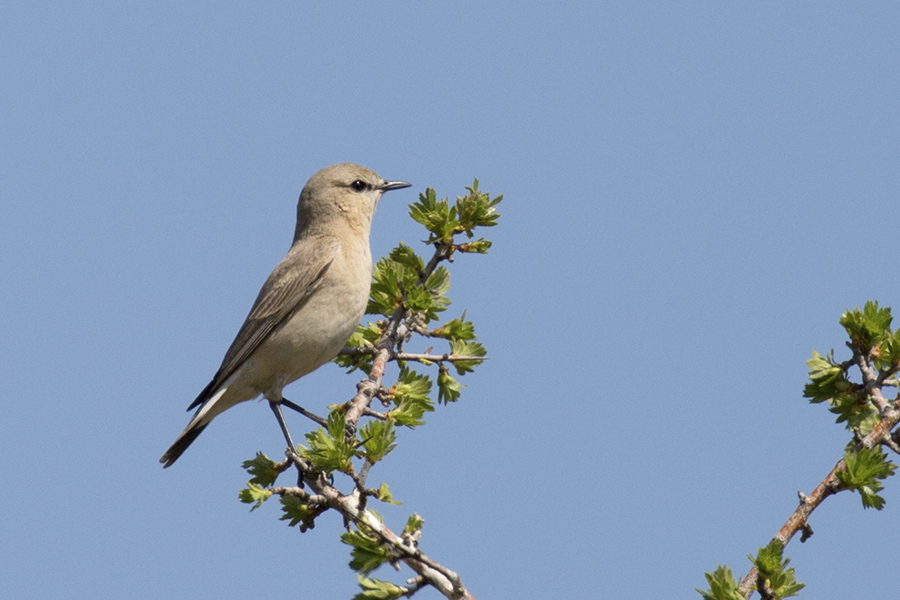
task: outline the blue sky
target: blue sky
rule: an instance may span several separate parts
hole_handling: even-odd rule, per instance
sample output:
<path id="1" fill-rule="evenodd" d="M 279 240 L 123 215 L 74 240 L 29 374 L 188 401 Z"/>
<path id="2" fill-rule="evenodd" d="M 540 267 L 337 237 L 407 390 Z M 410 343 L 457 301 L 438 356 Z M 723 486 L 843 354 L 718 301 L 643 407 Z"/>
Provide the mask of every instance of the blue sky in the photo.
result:
<path id="1" fill-rule="evenodd" d="M 184 410 L 211 377 L 266 276 L 290 246 L 297 193 L 310 174 L 331 163 L 353 160 L 415 187 L 385 196 L 372 227 L 374 255 L 424 237 L 405 209 L 426 186 L 453 198 L 478 176 L 483 190 L 505 196 L 491 254 L 454 264 L 451 317 L 467 309 L 492 360 L 468 379 L 461 402 L 433 413 L 426 428 L 401 434 L 399 449 L 371 477 L 386 480 L 403 505 L 383 512 L 399 529 L 411 511 L 425 517 L 424 551 L 458 572 L 476 598 L 690 598 L 719 563 L 745 574 L 748 554 L 768 542 L 796 505 L 796 490 L 811 491 L 840 457 L 848 436 L 823 408 L 801 398 L 810 350 L 843 349 L 840 312 L 871 299 L 897 306 L 894 221 L 900 189 L 900 9 L 895 3 L 537 2 L 328 2 L 324 3 L 12 2 L 0 22 L 0 354 L 3 515 L 0 521 L 0 596 L 14 598 L 243 598 L 256 595 L 349 599 L 357 589 L 335 515 L 302 536 L 279 521 L 275 504 L 250 514 L 236 496 L 246 477 L 239 464 L 259 450 L 280 456 L 282 438 L 266 406 L 249 402 L 219 417 L 175 467 L 164 472 L 156 461 L 188 421 Z M 857 495 L 832 497 L 812 516 L 813 538 L 787 549 L 810 598 L 891 597 L 896 587 L 881 565 L 898 548 L 898 483 L 888 480 L 884 512 L 863 511 Z M 356 379 L 330 364 L 286 389 L 285 396 L 319 411 L 354 394 Z"/>

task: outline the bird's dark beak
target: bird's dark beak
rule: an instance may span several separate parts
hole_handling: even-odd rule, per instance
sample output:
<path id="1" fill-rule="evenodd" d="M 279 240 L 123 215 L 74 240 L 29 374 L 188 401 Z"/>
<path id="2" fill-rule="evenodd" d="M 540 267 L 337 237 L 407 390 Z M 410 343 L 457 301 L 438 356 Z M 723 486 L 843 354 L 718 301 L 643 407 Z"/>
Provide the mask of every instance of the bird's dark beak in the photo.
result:
<path id="1" fill-rule="evenodd" d="M 411 187 L 412 184 L 407 182 L 401 181 L 385 181 L 381 187 L 382 191 L 386 191 Z"/>

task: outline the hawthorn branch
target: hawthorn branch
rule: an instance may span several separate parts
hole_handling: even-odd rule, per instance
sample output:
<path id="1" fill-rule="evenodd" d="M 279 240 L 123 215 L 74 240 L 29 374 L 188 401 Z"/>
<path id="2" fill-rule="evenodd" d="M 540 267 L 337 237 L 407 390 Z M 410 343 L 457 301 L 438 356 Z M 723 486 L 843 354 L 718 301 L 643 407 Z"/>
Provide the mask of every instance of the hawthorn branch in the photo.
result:
<path id="1" fill-rule="evenodd" d="M 798 531 L 802 531 L 801 542 L 811 535 L 811 529 L 808 523 L 808 519 L 812 513 L 827 497 L 843 490 L 836 474 L 846 468 L 846 461 L 842 458 L 809 496 L 800 494 L 800 504 L 773 538 L 780 540 L 784 548 Z M 891 403 L 887 410 L 882 411 L 880 420 L 873 428 L 871 432 L 859 440 L 854 446 L 855 451 L 865 448 L 870 449 L 880 444 L 886 444 L 891 438 L 891 431 L 900 420 L 900 412 L 897 408 L 896 401 Z M 756 580 L 758 570 L 755 565 L 741 582 L 738 591 L 748 600 L 753 592 L 752 586 Z"/>
<path id="2" fill-rule="evenodd" d="M 414 361 L 424 363 L 434 363 L 470 361 L 486 361 L 489 357 L 479 356 L 459 355 L 446 353 L 442 354 L 420 353 L 392 352 L 388 360 L 391 361 L 399 360 L 406 361 Z M 340 351 L 340 355 L 355 356 L 370 356 L 378 354 L 376 348 L 372 347 L 346 347 Z"/>
<path id="3" fill-rule="evenodd" d="M 373 360 L 372 367 L 368 376 L 357 384 L 357 394 L 346 403 L 345 423 L 349 432 L 355 432 L 359 419 L 369 407 L 377 391 L 381 389 L 385 370 L 393 348 L 397 343 L 397 339 L 402 339 L 406 334 L 407 330 L 404 320 L 402 307 L 399 306 L 385 331 L 376 343 L 373 349 Z"/>
<path id="4" fill-rule="evenodd" d="M 376 536 L 397 558 L 412 569 L 421 578 L 451 600 L 475 600 L 463 585 L 458 574 L 431 559 L 420 550 L 415 542 L 406 540 L 389 529 L 370 511 L 365 508 L 365 496 L 372 495 L 373 490 L 368 490 L 361 486 L 358 478 L 354 478 L 356 485 L 350 494 L 343 494 L 323 476 L 320 472 L 318 477 L 307 477 L 305 481 L 312 490 L 312 494 L 299 487 L 277 487 L 271 488 L 273 494 L 296 496 L 306 503 L 315 507 L 319 513 L 326 508 L 334 509 L 342 515 L 346 522 L 351 522 Z M 306 468 L 309 463 L 290 448 L 287 453 L 289 459 L 301 469 Z"/>
<path id="5" fill-rule="evenodd" d="M 357 384 L 357 394 L 346 403 L 345 421 L 348 432 L 355 432 L 359 419 L 369 407 L 378 390 L 382 389 L 382 382 L 387 364 L 395 354 L 402 344 L 413 332 L 408 322 L 414 316 L 401 304 L 394 312 L 380 337 L 371 348 L 365 348 L 361 354 L 371 354 L 373 358 L 372 367 L 368 377 Z M 419 274 L 419 283 L 423 285 L 441 261 L 450 259 L 454 248 L 438 240 L 434 241 L 435 251 L 432 257 Z"/>
<path id="6" fill-rule="evenodd" d="M 880 388 L 881 382 L 889 375 L 886 373 L 879 373 L 870 360 L 869 356 L 865 355 L 855 350 L 853 358 L 857 367 L 862 375 L 863 383 L 863 387 L 877 409 L 882 415 L 888 408 L 889 403 L 883 396 Z"/>

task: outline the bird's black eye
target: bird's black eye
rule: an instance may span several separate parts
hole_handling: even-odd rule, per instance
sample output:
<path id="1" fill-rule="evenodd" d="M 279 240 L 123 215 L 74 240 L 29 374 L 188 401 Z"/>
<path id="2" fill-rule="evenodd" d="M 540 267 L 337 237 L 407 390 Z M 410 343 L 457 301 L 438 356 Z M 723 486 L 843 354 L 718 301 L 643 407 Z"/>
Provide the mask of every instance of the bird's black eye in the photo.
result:
<path id="1" fill-rule="evenodd" d="M 359 179 L 352 182 L 350 186 L 354 191 L 359 192 L 363 191 L 369 187 L 366 183 Z"/>

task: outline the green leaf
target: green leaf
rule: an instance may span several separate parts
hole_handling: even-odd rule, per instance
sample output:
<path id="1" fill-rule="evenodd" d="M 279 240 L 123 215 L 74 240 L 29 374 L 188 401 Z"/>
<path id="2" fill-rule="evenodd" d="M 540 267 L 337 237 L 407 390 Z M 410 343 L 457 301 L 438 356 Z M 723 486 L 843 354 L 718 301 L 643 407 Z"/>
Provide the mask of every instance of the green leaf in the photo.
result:
<path id="1" fill-rule="evenodd" d="M 443 325 L 433 330 L 430 335 L 450 340 L 474 340 L 476 337 L 473 323 L 469 321 L 465 320 L 465 311 L 462 316 L 447 322 Z"/>
<path id="2" fill-rule="evenodd" d="M 370 299 L 366 310 L 367 314 L 379 314 L 390 317 L 401 304 L 405 293 L 418 285 L 418 275 L 417 271 L 388 257 L 380 259 L 373 268 L 373 279 L 370 291 Z"/>
<path id="3" fill-rule="evenodd" d="M 397 383 L 390 389 L 394 400 L 398 405 L 403 401 L 407 399 L 426 400 L 429 398 L 433 384 L 427 375 L 420 375 L 415 371 L 403 365 L 397 378 Z"/>
<path id="4" fill-rule="evenodd" d="M 460 226 L 456 218 L 457 207 L 450 207 L 447 198 L 437 202 L 435 190 L 428 188 L 424 194 L 420 194 L 419 201 L 410 206 L 410 216 L 425 227 L 432 234 L 428 242 L 440 241 L 446 244 L 450 243 L 453 235 Z"/>
<path id="5" fill-rule="evenodd" d="M 480 192 L 478 179 L 474 179 L 473 186 L 466 188 L 469 194 L 461 198 L 457 198 L 457 210 L 460 232 L 465 232 L 469 238 L 473 237 L 472 231 L 478 227 L 491 227 L 496 225 L 500 215 L 496 210 L 496 206 L 502 201 L 502 194 L 491 200 L 489 194 Z"/>
<path id="6" fill-rule="evenodd" d="M 380 327 L 373 323 L 369 323 L 366 325 L 359 325 L 346 343 L 346 347 L 357 348 L 372 348 L 383 332 Z M 338 355 L 333 361 L 342 367 L 346 368 L 348 373 L 352 372 L 359 368 L 368 374 L 371 370 L 373 358 L 371 355 L 359 355 L 355 356 L 345 355 Z"/>
<path id="7" fill-rule="evenodd" d="M 396 447 L 396 434 L 394 430 L 393 421 L 389 419 L 385 421 L 377 420 L 369 421 L 361 430 L 361 438 L 365 440 L 364 445 L 366 458 L 370 463 L 375 463 L 381 460 Z"/>
<path id="8" fill-rule="evenodd" d="M 291 527 L 306 523 L 314 513 L 299 497 L 291 495 L 282 495 L 280 499 L 282 507 L 282 515 L 279 520 L 288 520 Z"/>
<path id="9" fill-rule="evenodd" d="M 843 378 L 844 370 L 833 360 L 833 350 L 824 356 L 813 350 L 813 357 L 806 361 L 808 368 L 808 376 L 812 383 L 807 385 L 804 391 L 804 396 L 810 399 L 813 404 L 829 400 L 835 393 L 835 383 Z"/>
<path id="10" fill-rule="evenodd" d="M 458 251 L 466 253 L 473 253 L 486 254 L 492 245 L 493 243 L 483 238 L 479 238 L 478 240 L 458 245 L 456 247 Z"/>
<path id="11" fill-rule="evenodd" d="M 882 342 L 878 347 L 877 351 L 876 362 L 877 366 L 882 369 L 888 369 L 895 370 L 900 363 L 900 330 L 886 336 Z"/>
<path id="12" fill-rule="evenodd" d="M 417 274 L 422 272 L 424 268 L 424 263 L 423 259 L 419 257 L 411 247 L 406 245 L 401 240 L 397 247 L 392 250 L 388 256 L 388 258 L 410 269 Z"/>
<path id="13" fill-rule="evenodd" d="M 425 316 L 425 323 L 436 318 L 438 312 L 444 309 L 447 303 L 444 299 L 440 299 L 423 287 L 417 286 L 407 290 L 405 306 L 415 313 L 419 313 Z"/>
<path id="14" fill-rule="evenodd" d="M 351 468 L 351 460 L 355 453 L 355 446 L 345 440 L 345 416 L 341 410 L 335 410 L 330 413 L 328 419 L 328 430 L 318 429 L 305 435 L 309 447 L 298 447 L 298 453 L 309 461 L 316 467 L 330 473 L 334 471 L 349 472 Z"/>
<path id="15" fill-rule="evenodd" d="M 427 277 L 425 285 L 434 295 L 442 295 L 447 293 L 450 288 L 450 274 L 447 268 L 443 266 L 439 266 Z"/>
<path id="16" fill-rule="evenodd" d="M 829 411 L 837 415 L 837 423 L 846 422 L 847 428 L 865 435 L 878 419 L 877 410 L 862 386 L 850 381 L 844 368 L 833 360 L 833 351 L 824 356 L 813 350 L 813 357 L 807 361 L 810 381 L 804 388 L 804 396 L 810 399 L 811 403 L 828 402 Z"/>
<path id="17" fill-rule="evenodd" d="M 889 307 L 879 309 L 878 302 L 868 300 L 861 311 L 859 307 L 844 312 L 840 319 L 840 323 L 845 329 L 851 341 L 863 354 L 867 354 L 876 344 L 887 336 L 891 334 L 890 327 L 892 320 L 891 311 Z"/>
<path id="18" fill-rule="evenodd" d="M 446 294 L 450 288 L 450 273 L 444 266 L 439 266 L 428 277 L 423 288 L 417 284 L 412 284 L 406 288 L 406 306 L 414 312 L 421 313 L 424 317 L 426 323 L 437 318 L 439 313 L 444 311 L 451 303 Z"/>
<path id="19" fill-rule="evenodd" d="M 719 566 L 712 574 L 708 573 L 704 574 L 711 589 L 704 591 L 697 589 L 695 590 L 706 600 L 744 600 L 744 596 L 739 591 L 739 585 L 732 573 L 731 569 L 726 566 Z"/>
<path id="20" fill-rule="evenodd" d="M 251 460 L 243 461 L 242 466 L 252 477 L 249 482 L 265 487 L 273 485 L 277 479 L 279 472 L 276 468 L 276 463 L 270 459 L 262 452 L 257 452 L 256 456 Z"/>
<path id="21" fill-rule="evenodd" d="M 893 475 L 897 467 L 889 460 L 879 447 L 870 449 L 865 447 L 854 453 L 849 451 L 844 454 L 845 468 L 834 473 L 841 484 L 842 488 L 859 492 L 864 509 L 871 507 L 881 511 L 886 501 L 878 494 L 883 488 L 881 481 Z"/>
<path id="22" fill-rule="evenodd" d="M 380 487 L 378 491 L 378 499 L 383 502 L 395 505 L 399 505 L 403 503 L 402 502 L 394 500 L 392 495 L 387 484 L 383 482 Z"/>
<path id="23" fill-rule="evenodd" d="M 846 391 L 838 391 L 830 401 L 829 411 L 838 415 L 836 422 L 846 422 L 848 429 L 859 432 L 864 435 L 863 431 L 872 427 L 879 419 L 877 410 L 861 386 L 847 382 Z M 839 389 L 846 386 L 838 385 Z"/>
<path id="24" fill-rule="evenodd" d="M 358 578 L 360 587 L 363 591 L 354 596 L 354 600 L 395 600 L 404 596 L 407 590 L 389 582 L 365 577 L 361 575 Z"/>
<path id="25" fill-rule="evenodd" d="M 413 513 L 408 519 L 403 531 L 404 535 L 413 535 L 420 531 L 424 524 L 424 519 L 417 514 Z"/>
<path id="26" fill-rule="evenodd" d="M 389 562 L 392 558 L 388 551 L 382 547 L 377 538 L 367 534 L 358 528 L 341 534 L 342 542 L 351 546 L 351 560 L 349 564 L 352 569 L 363 574 L 368 574 L 385 562 Z"/>
<path id="27" fill-rule="evenodd" d="M 458 356 L 471 356 L 482 357 L 486 355 L 486 349 L 480 343 L 473 341 L 456 340 L 451 343 L 451 354 Z M 468 372 L 472 372 L 476 366 L 483 363 L 479 360 L 462 360 L 451 363 L 456 369 L 458 375 L 463 375 Z"/>
<path id="28" fill-rule="evenodd" d="M 426 322 L 437 318 L 437 313 L 444 311 L 450 303 L 445 293 L 450 289 L 449 271 L 442 266 L 437 267 L 426 280 L 424 287 L 419 283 L 419 274 L 422 269 L 421 260 L 402 244 L 388 256 L 379 260 L 374 268 L 367 313 L 391 316 L 402 303 L 410 310 L 424 315 Z"/>
<path id="29" fill-rule="evenodd" d="M 780 599 L 796 596 L 798 591 L 805 587 L 805 584 L 797 582 L 793 568 L 786 568 L 791 559 L 782 559 L 783 543 L 777 539 L 773 539 L 766 548 L 760 548 L 756 559 L 751 555 L 747 556 L 758 569 L 758 578 L 766 581 L 768 586 L 773 592 L 775 597 Z"/>
<path id="30" fill-rule="evenodd" d="M 420 375 L 405 366 L 401 368 L 397 383 L 391 389 L 392 397 L 396 407 L 387 414 L 399 425 L 411 427 L 422 426 L 425 422 L 422 418 L 425 412 L 432 412 L 434 408 L 430 398 L 432 383 L 428 375 Z"/>
<path id="31" fill-rule="evenodd" d="M 464 386 L 451 376 L 446 367 L 441 367 L 439 371 L 437 383 L 438 385 L 438 402 L 445 404 L 458 400 L 461 390 Z"/>
<path id="32" fill-rule="evenodd" d="M 251 512 L 257 508 L 272 495 L 271 491 L 251 482 L 248 482 L 247 487 L 239 491 L 239 499 L 242 503 L 253 504 L 251 508 Z"/>

